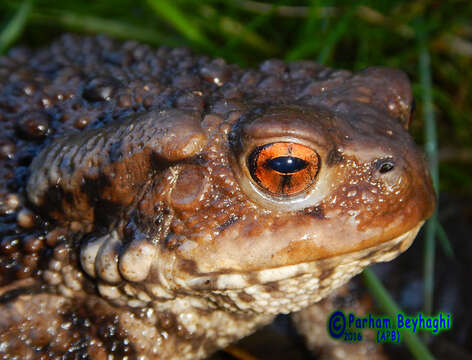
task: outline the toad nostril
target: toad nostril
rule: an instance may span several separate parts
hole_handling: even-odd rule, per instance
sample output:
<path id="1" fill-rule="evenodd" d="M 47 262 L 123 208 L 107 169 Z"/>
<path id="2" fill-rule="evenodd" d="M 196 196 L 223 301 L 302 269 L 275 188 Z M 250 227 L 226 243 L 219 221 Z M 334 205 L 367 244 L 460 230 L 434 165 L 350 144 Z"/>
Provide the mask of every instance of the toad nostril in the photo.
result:
<path id="1" fill-rule="evenodd" d="M 391 160 L 383 160 L 378 163 L 379 172 L 383 174 L 388 172 L 394 169 L 395 165 L 395 163 Z"/>

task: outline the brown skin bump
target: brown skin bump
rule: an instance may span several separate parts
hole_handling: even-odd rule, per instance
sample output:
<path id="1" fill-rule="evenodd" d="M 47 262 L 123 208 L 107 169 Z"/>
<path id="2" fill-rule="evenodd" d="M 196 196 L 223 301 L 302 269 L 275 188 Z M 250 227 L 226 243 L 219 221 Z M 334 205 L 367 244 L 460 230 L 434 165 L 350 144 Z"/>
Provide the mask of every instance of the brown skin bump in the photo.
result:
<path id="1" fill-rule="evenodd" d="M 177 321 L 174 314 L 167 312 L 161 312 L 163 313 L 159 313 L 158 318 L 159 324 L 161 328 L 167 331 L 174 328 L 176 325 Z"/>
<path id="2" fill-rule="evenodd" d="M 411 86 L 406 75 L 402 72 L 397 70 L 388 68 L 375 67 L 366 70 L 360 73 L 353 79 L 353 83 L 357 83 L 364 84 L 356 91 L 366 94 L 372 105 L 380 108 L 389 112 L 392 116 L 400 121 L 404 128 L 408 128 L 411 121 L 411 107 L 413 99 L 411 92 Z M 375 91 L 375 95 L 370 93 Z M 369 86 L 366 85 L 369 81 Z"/>
<path id="3" fill-rule="evenodd" d="M 254 299 L 251 295 L 244 292 L 240 292 L 238 295 L 239 298 L 243 301 L 247 303 L 250 303 L 255 300 Z"/>
<path id="4" fill-rule="evenodd" d="M 174 188 L 171 197 L 171 202 L 174 208 L 184 210 L 194 209 L 198 208 L 201 199 L 205 194 L 208 187 L 207 184 L 208 175 L 203 167 L 196 165 L 184 165 L 180 171 Z"/>
<path id="5" fill-rule="evenodd" d="M 309 215 L 314 217 L 322 219 L 325 217 L 323 207 L 319 206 L 315 206 L 315 207 L 306 208 L 301 211 L 301 213 L 305 215 Z"/>
<path id="6" fill-rule="evenodd" d="M 221 225 L 220 225 L 218 229 L 220 232 L 224 231 L 224 230 L 232 225 L 238 221 L 238 218 L 234 216 L 232 217 L 231 217 Z"/>
<path id="7" fill-rule="evenodd" d="M 274 292 L 279 291 L 279 286 L 277 282 L 269 282 L 264 285 L 265 290 L 268 292 Z"/>
<path id="8" fill-rule="evenodd" d="M 180 262 L 179 267 L 181 270 L 190 274 L 198 274 L 198 270 L 196 262 L 191 260 L 184 260 Z"/>
<path id="9" fill-rule="evenodd" d="M 322 268 L 321 274 L 319 276 L 319 280 L 322 281 L 327 278 L 328 278 L 332 275 L 333 271 L 333 268 L 324 268 L 323 270 Z"/>
<path id="10" fill-rule="evenodd" d="M 24 334 L 17 321 L 5 333 L 12 341 L 24 335 L 43 344 L 54 341 L 54 356 L 66 352 L 74 342 L 92 358 L 105 358 L 114 343 L 121 355 L 169 358 L 177 353 L 188 358 L 199 358 L 248 334 L 269 321 L 272 315 L 282 311 L 277 301 L 295 288 L 299 291 L 283 311 L 299 310 L 303 296 L 325 296 L 332 287 L 330 280 L 341 260 L 359 251 L 367 251 L 367 260 L 389 250 L 368 251 L 364 249 L 387 242 L 418 225 L 432 213 L 435 199 L 424 159 L 406 131 L 411 115 L 411 86 L 402 71 L 373 67 L 356 74 L 329 69 L 312 62 L 268 61 L 258 70 L 247 70 L 182 49 L 154 48 L 131 42 L 122 45 L 104 37 L 88 38 L 65 36 L 50 47 L 39 51 L 15 49 L 0 61 L 0 154 L 0 270 L 0 293 L 22 288 L 19 282 L 30 279 L 52 301 L 43 315 L 32 314 L 31 321 L 41 324 L 74 322 L 55 340 L 40 329 Z M 81 246 L 91 238 L 106 238 L 117 233 L 114 263 L 132 246 L 139 250 L 139 240 L 155 246 L 149 275 L 142 281 L 119 280 L 115 288 L 94 276 L 87 275 L 80 264 Z M 264 188 L 251 177 L 247 159 L 254 149 L 277 143 L 292 144 L 318 156 L 308 177 L 296 179 L 269 177 Z M 303 282 L 290 286 L 272 278 L 286 270 L 275 268 L 318 260 L 328 263 L 320 273 L 324 280 L 319 289 L 306 289 Z M 12 305 L 31 295 L 23 307 L 34 309 L 41 296 L 18 292 L 18 296 L 4 299 L 1 320 L 13 315 Z M 107 252 L 98 250 L 88 261 L 91 269 Z M 19 355 L 31 351 L 26 341 L 16 344 Z M 382 173 L 377 165 L 392 160 L 394 168 Z M 112 298 L 104 299 L 97 290 L 98 286 Z M 59 246 L 67 246 L 67 255 L 60 256 Z M 96 344 L 86 347 L 84 339 L 94 339 Z M 88 317 L 100 319 L 100 330 Z M 263 294 L 270 299 L 261 307 Z M 33 237 L 44 237 L 36 246 Z M 403 251 L 404 243 L 393 251 Z"/>
<path id="11" fill-rule="evenodd" d="M 368 259 L 372 257 L 376 252 L 377 251 L 370 251 L 372 252 L 368 252 L 360 259 Z M 395 249 L 396 251 L 396 246 Z"/>

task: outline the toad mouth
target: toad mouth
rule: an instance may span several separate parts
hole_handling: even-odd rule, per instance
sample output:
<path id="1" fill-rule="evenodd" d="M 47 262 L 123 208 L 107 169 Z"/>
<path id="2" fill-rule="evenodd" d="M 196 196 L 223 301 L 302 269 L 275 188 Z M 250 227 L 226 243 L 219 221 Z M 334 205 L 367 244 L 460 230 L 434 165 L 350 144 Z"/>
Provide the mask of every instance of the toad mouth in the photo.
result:
<path id="1" fill-rule="evenodd" d="M 230 290 L 243 289 L 254 285 L 272 283 L 299 277 L 305 275 L 309 275 L 318 279 L 321 283 L 325 279 L 336 275 L 337 274 L 341 275 L 344 271 L 358 273 L 365 267 L 373 263 L 390 261 L 410 246 L 424 222 L 422 221 L 412 229 L 392 239 L 362 250 L 317 260 L 290 265 L 271 268 L 249 273 L 238 272 L 236 273 L 211 273 L 191 279 L 178 281 L 182 287 L 195 290 Z"/>
<path id="2" fill-rule="evenodd" d="M 179 279 L 178 283 L 190 293 L 206 298 L 213 303 L 230 311 L 274 314 L 283 313 L 287 314 L 294 311 L 298 311 L 326 297 L 335 289 L 343 285 L 369 265 L 378 262 L 390 261 L 410 246 L 424 222 L 422 222 L 403 234 L 383 243 L 362 250 L 308 262 L 266 269 L 257 272 L 245 273 L 215 273 L 191 279 L 187 281 Z"/>

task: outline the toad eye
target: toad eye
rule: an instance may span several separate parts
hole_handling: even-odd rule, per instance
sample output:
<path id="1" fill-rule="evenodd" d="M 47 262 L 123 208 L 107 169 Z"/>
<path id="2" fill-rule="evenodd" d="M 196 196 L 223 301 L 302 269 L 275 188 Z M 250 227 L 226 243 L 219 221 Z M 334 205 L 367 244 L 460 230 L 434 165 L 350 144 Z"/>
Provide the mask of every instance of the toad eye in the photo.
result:
<path id="1" fill-rule="evenodd" d="M 258 184 L 262 189 L 274 195 L 283 196 L 295 195 L 310 187 L 315 181 L 319 168 L 319 156 L 314 150 L 307 146 L 298 143 L 280 142 L 268 144 L 255 148 L 250 154 L 247 160 L 247 165 L 251 176 L 254 182 Z"/>

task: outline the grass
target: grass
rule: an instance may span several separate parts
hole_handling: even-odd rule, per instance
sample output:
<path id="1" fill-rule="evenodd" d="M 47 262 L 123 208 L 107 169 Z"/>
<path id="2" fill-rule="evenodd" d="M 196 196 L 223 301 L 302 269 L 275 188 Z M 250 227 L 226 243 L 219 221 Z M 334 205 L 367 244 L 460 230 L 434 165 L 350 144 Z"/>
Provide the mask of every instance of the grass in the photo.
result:
<path id="1" fill-rule="evenodd" d="M 24 28 L 31 11 L 32 7 L 32 0 L 27 0 L 22 3 L 19 7 L 16 12 L 4 27 L 0 34 L 0 54 L 2 54 L 12 45 L 13 45 L 20 35 Z"/>
<path id="2" fill-rule="evenodd" d="M 470 165 L 472 161 L 472 65 L 472 2 L 464 0 L 441 2 L 430 0 L 396 1 L 358 1 L 354 7 L 350 1 L 309 0 L 296 2 L 290 0 L 270 2 L 237 0 L 232 1 L 216 0 L 193 1 L 189 0 L 118 0 L 112 1 L 72 0 L 59 2 L 51 0 L 3 0 L 0 4 L 0 21 L 4 22 L 0 29 L 0 54 L 18 42 L 40 47 L 64 31 L 107 34 L 120 39 L 133 39 L 153 45 L 188 46 L 198 51 L 221 57 L 244 66 L 252 66 L 269 57 L 277 57 L 289 60 L 306 59 L 316 60 L 329 66 L 357 70 L 373 64 L 403 68 L 411 78 L 418 107 L 412 131 L 417 141 L 425 146 L 436 191 L 441 191 L 472 195 L 472 173 Z M 425 314 L 433 310 L 433 280 L 436 237 L 445 252 L 452 257 L 453 251 L 436 213 L 426 226 L 425 277 Z M 369 282 L 377 283 L 368 272 Z M 441 147 L 436 141 L 440 133 Z"/>
<path id="3" fill-rule="evenodd" d="M 419 57 L 419 63 L 420 83 L 422 87 L 422 96 L 424 123 L 425 144 L 424 146 L 427 157 L 433 185 L 437 196 L 439 197 L 439 193 L 438 189 L 439 183 L 438 154 L 436 127 L 435 116 L 433 106 L 431 64 L 431 60 L 428 42 L 428 30 L 425 28 L 423 19 L 419 19 L 420 23 L 417 27 L 417 37 Z M 434 282 L 435 244 L 438 220 L 438 215 L 437 208 L 426 224 L 425 237 L 424 264 L 424 312 L 427 316 L 431 314 L 433 310 Z"/>
<path id="4" fill-rule="evenodd" d="M 378 302 L 382 311 L 391 318 L 395 318 L 397 314 L 402 312 L 402 311 L 395 302 L 379 280 L 369 268 L 363 271 L 363 278 L 368 289 Z M 416 359 L 427 360 L 435 359 L 416 334 L 408 331 L 401 331 L 401 337 L 408 347 Z"/>

